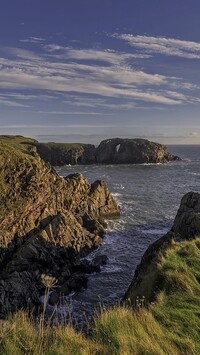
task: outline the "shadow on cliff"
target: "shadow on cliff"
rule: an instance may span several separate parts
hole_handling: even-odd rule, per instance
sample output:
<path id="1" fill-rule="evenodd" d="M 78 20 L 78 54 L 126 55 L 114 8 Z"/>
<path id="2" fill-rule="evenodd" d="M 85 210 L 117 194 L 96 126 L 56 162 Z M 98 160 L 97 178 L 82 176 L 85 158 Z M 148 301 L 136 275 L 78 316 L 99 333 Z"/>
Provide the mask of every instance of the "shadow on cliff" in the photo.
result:
<path id="1" fill-rule="evenodd" d="M 34 308 L 38 310 L 41 306 L 40 296 L 45 293 L 45 289 L 53 286 L 53 294 L 51 297 L 51 304 L 59 303 L 60 295 L 67 295 L 71 292 L 87 286 L 87 274 L 100 271 L 100 266 L 91 264 L 86 260 L 81 260 L 82 257 L 87 255 L 92 249 L 85 247 L 78 253 L 74 248 L 61 246 L 47 240 L 41 235 L 41 231 L 45 229 L 56 216 L 49 216 L 41 221 L 39 226 L 31 230 L 27 235 L 19 237 L 17 234 L 7 248 L 0 248 L 1 269 L 0 276 L 0 318 L 4 318 L 8 314 L 20 309 Z"/>
<path id="2" fill-rule="evenodd" d="M 2 247 L 0 247 L 0 261 L 1 273 L 6 266 L 11 260 L 12 259 L 15 252 L 26 243 L 26 241 L 30 239 L 33 236 L 37 234 L 49 224 L 55 217 L 56 216 L 48 216 L 41 221 L 39 225 L 31 230 L 26 234 L 22 236 L 18 236 L 17 232 L 13 239 L 8 245 L 6 248 Z"/>

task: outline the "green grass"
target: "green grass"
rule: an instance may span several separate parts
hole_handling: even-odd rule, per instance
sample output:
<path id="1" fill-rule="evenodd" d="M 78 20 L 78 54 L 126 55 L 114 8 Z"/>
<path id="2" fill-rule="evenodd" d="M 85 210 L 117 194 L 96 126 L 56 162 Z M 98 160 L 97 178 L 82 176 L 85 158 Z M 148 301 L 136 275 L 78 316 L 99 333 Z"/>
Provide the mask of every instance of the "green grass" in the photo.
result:
<path id="1" fill-rule="evenodd" d="M 40 146 L 42 146 L 46 147 L 50 149 L 60 148 L 61 149 L 67 149 L 76 148 L 81 146 L 85 146 L 87 144 L 77 143 L 61 143 L 49 142 L 47 143 L 39 143 Z"/>
<path id="2" fill-rule="evenodd" d="M 62 326 L 52 327 L 48 326 L 44 327 L 41 324 L 36 327 L 32 319 L 24 312 L 18 312 L 17 314 L 7 320 L 4 325 L 1 325 L 0 335 L 1 339 L 0 348 L 0 354 L 11 355 L 20 355 L 24 354 L 38 355 L 42 354 L 49 355 L 72 354 L 74 355 L 95 354 L 95 352 L 101 350 L 101 346 L 96 345 L 91 341 L 85 338 L 81 333 L 77 333 L 72 327 L 68 326 L 66 327 Z"/>
<path id="3" fill-rule="evenodd" d="M 90 334 L 87 338 L 80 333 L 75 332 L 70 326 L 44 327 L 35 328 L 34 324 L 26 314 L 21 312 L 9 318 L 5 323 L 5 328 L 1 335 L 0 354 L 52 354 L 56 355 L 73 354 L 100 354 L 110 355 L 114 354 L 125 355 L 131 354 L 164 355 L 179 355 L 183 354 L 194 355 L 200 354 L 200 238 L 192 241 L 174 242 L 158 267 L 158 274 L 160 289 L 157 294 L 157 298 L 155 302 L 144 307 L 118 306 L 105 310 L 95 318 Z"/>
<path id="4" fill-rule="evenodd" d="M 21 186 L 20 193 L 15 199 L 15 192 L 19 186 L 19 182 L 23 184 L 23 176 L 21 176 L 19 180 L 18 178 L 21 171 L 28 171 L 29 169 L 33 172 L 39 161 L 39 157 L 36 153 L 35 142 L 33 139 L 20 136 L 0 136 L 0 202 L 1 200 L 0 209 L 0 221 L 2 221 L 7 214 L 13 212 L 18 211 L 23 205 L 23 196 L 26 192 L 23 186 Z"/>

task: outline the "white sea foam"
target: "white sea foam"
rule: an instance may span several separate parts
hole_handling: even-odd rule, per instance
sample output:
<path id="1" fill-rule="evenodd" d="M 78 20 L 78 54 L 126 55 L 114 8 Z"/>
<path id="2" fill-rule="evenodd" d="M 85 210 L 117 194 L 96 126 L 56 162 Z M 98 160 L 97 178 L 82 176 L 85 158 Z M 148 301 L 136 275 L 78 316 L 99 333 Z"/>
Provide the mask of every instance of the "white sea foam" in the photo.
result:
<path id="1" fill-rule="evenodd" d="M 200 173 L 193 172 L 189 172 L 190 175 L 199 176 L 200 176 Z"/>
<path id="2" fill-rule="evenodd" d="M 103 266 L 101 270 L 102 273 L 114 273 L 119 272 L 123 269 L 122 268 L 118 266 L 112 265 L 106 264 L 108 265 Z"/>
<path id="3" fill-rule="evenodd" d="M 115 197 L 119 197 L 123 195 L 120 193 L 115 192 L 111 194 Z"/>

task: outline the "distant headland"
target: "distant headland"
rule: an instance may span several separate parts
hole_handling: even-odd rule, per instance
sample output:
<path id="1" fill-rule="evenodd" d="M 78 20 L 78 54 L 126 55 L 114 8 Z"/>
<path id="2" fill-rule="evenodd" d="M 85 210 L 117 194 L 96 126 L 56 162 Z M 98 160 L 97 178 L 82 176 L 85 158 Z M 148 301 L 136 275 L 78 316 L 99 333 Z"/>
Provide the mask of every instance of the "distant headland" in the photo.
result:
<path id="1" fill-rule="evenodd" d="M 137 164 L 160 163 L 164 163 L 176 160 L 180 160 L 180 158 L 171 154 L 164 145 L 146 140 L 147 139 L 131 139 L 113 138 L 104 140 L 96 147 L 90 144 L 74 143 L 42 143 L 34 142 L 38 153 L 42 159 L 54 166 L 60 166 L 68 164 L 74 165 L 103 164 Z"/>

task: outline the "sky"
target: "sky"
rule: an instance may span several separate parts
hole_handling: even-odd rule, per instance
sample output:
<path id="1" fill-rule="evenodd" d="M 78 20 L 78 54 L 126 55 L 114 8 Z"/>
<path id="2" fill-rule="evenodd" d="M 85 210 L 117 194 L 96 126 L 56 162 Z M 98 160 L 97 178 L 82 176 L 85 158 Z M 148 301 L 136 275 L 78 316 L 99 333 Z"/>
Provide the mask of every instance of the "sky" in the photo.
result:
<path id="1" fill-rule="evenodd" d="M 166 144 L 200 144 L 200 0 L 194 0 L 66 0 L 0 0 L 0 134 L 17 134 L 34 137 L 40 141 L 86 142 L 96 144 L 102 139 L 112 137 L 145 138 Z"/>

